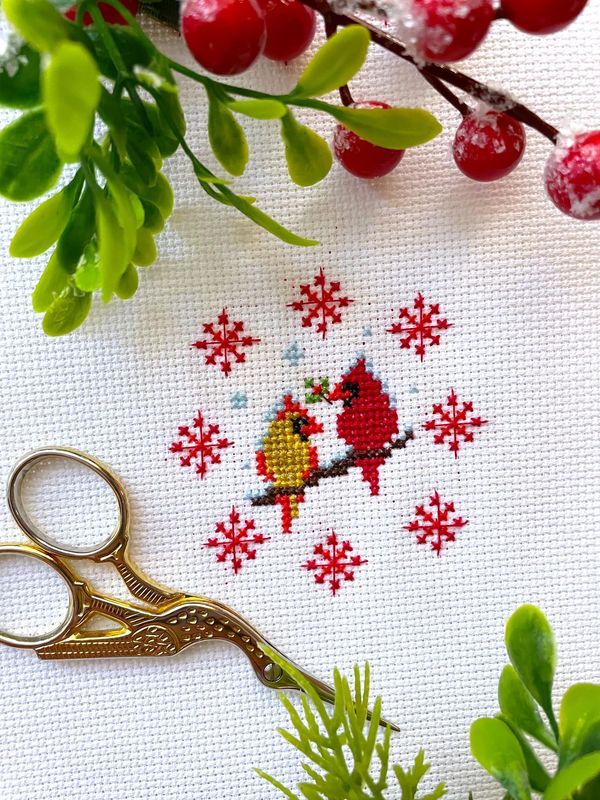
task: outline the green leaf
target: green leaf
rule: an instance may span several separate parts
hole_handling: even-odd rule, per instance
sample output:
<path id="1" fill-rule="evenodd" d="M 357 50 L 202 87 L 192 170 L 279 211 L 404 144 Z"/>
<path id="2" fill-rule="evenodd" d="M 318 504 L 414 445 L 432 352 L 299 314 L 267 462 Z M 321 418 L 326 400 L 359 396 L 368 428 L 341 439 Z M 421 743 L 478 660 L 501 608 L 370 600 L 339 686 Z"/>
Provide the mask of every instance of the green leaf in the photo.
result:
<path id="1" fill-rule="evenodd" d="M 346 127 L 368 142 L 385 148 L 399 150 L 422 145 L 436 137 L 442 131 L 442 127 L 435 117 L 427 111 L 419 108 L 348 108 L 337 106 L 327 106 L 325 110 Z"/>
<path id="2" fill-rule="evenodd" d="M 265 98 L 266 99 L 248 99 L 229 101 L 227 104 L 230 110 L 236 113 L 240 113 L 255 119 L 262 120 L 269 120 L 278 119 L 284 116 L 287 112 L 287 108 L 285 104 L 277 100 Z"/>
<path id="3" fill-rule="evenodd" d="M 248 147 L 244 131 L 229 108 L 218 99 L 213 93 L 209 93 L 208 133 L 211 146 L 214 153 L 220 164 L 232 175 L 239 176 L 243 174 L 248 161 Z"/>
<path id="4" fill-rule="evenodd" d="M 600 774 L 600 752 L 595 752 L 584 756 L 570 764 L 565 770 L 560 770 L 551 782 L 544 795 L 544 800 L 569 800 L 575 792 L 583 788 Z"/>
<path id="5" fill-rule="evenodd" d="M 38 105 L 40 101 L 40 57 L 38 52 L 25 43 L 21 42 L 14 34 L 10 33 L 5 43 L 4 51 L 0 57 L 0 105 L 18 108 L 28 108 Z"/>
<path id="6" fill-rule="evenodd" d="M 116 289 L 116 293 L 119 298 L 125 300 L 132 298 L 135 294 L 138 288 L 139 282 L 138 272 L 134 265 L 130 264 L 124 272 Z"/>
<path id="7" fill-rule="evenodd" d="M 87 292 L 92 292 L 98 290 L 102 287 L 102 275 L 100 267 L 98 250 L 95 244 L 91 242 L 86 246 L 83 258 L 77 267 L 74 277 L 75 285 L 81 290 Z"/>
<path id="8" fill-rule="evenodd" d="M 30 258 L 45 252 L 60 236 L 71 214 L 76 186 L 73 182 L 68 186 L 39 205 L 21 224 L 15 233 L 10 245 L 10 255 L 17 258 Z"/>
<path id="9" fill-rule="evenodd" d="M 159 210 L 164 219 L 169 217 L 173 209 L 174 197 L 172 188 L 169 182 L 163 173 L 158 173 L 156 181 L 153 186 L 147 186 L 141 181 L 139 176 L 132 168 L 130 164 L 124 164 L 120 174 L 127 186 L 144 200 L 148 201 L 155 205 Z"/>
<path id="10" fill-rule="evenodd" d="M 226 187 L 222 186 L 220 190 L 225 199 L 226 203 L 235 207 L 243 214 L 260 226 L 274 235 L 281 240 L 289 244 L 300 246 L 313 246 L 319 244 L 317 240 L 312 240 L 301 237 L 288 230 L 245 199 L 234 193 Z"/>
<path id="11" fill-rule="evenodd" d="M 533 698 L 512 666 L 507 665 L 502 672 L 498 689 L 499 705 L 504 716 L 521 729 L 555 752 L 558 748 L 555 738 L 544 723 Z"/>
<path id="12" fill-rule="evenodd" d="M 164 227 L 164 220 L 158 207 L 153 203 L 148 200 L 144 199 L 141 201 L 144 213 L 144 227 L 153 233 L 156 234 L 162 231 Z"/>
<path id="13" fill-rule="evenodd" d="M 536 701 L 541 705 L 549 719 L 554 731 L 556 732 L 556 724 L 552 707 L 552 688 L 555 669 L 556 657 L 554 634 L 544 614 L 533 605 L 525 605 L 516 610 L 509 619 L 506 626 L 505 641 L 508 654 L 512 663 L 524 684 Z"/>
<path id="14" fill-rule="evenodd" d="M 58 153 L 65 162 L 72 162 L 78 160 L 79 154 L 91 132 L 96 111 L 100 100 L 101 88 L 98 70 L 95 61 L 84 46 L 76 42 L 65 41 L 57 46 L 42 76 L 42 86 L 48 126 L 54 136 Z"/>
<path id="15" fill-rule="evenodd" d="M 136 66 L 145 67 L 150 65 L 153 58 L 154 48 L 149 40 L 141 36 L 129 26 L 119 25 L 112 25 L 110 33 L 120 53 L 127 70 L 132 73 Z M 117 79 L 118 71 L 106 49 L 102 35 L 94 27 L 86 28 L 86 36 L 85 41 L 96 61 L 101 73 L 112 80 Z"/>
<path id="16" fill-rule="evenodd" d="M 58 241 L 56 252 L 57 257 L 63 269 L 69 273 L 73 273 L 77 266 L 86 246 L 90 241 L 95 231 L 95 218 L 93 200 L 91 191 L 86 186 L 80 199 L 72 213 Z"/>
<path id="17" fill-rule="evenodd" d="M 574 761 L 579 755 L 589 752 L 590 745 L 596 749 L 600 750 L 600 685 L 582 683 L 571 686 L 564 695 L 561 703 L 559 719 L 560 743 L 560 761 L 562 767 Z"/>
<path id="18" fill-rule="evenodd" d="M 550 781 L 550 777 L 526 738 L 516 726 L 507 718 L 502 715 L 497 717 L 507 724 L 519 742 L 524 756 L 530 784 L 533 790 L 543 792 L 547 787 Z"/>
<path id="19" fill-rule="evenodd" d="M 84 293 L 73 286 L 67 286 L 60 295 L 54 301 L 45 314 L 42 323 L 43 330 L 49 336 L 60 336 L 68 334 L 80 326 L 87 316 L 91 307 L 92 295 L 88 293 Z"/>
<path id="20" fill-rule="evenodd" d="M 100 262 L 100 269 L 102 277 L 102 298 L 105 303 L 109 302 L 120 281 L 121 276 L 127 267 L 131 256 L 125 231 L 121 226 L 111 204 L 104 198 L 96 197 L 95 201 L 98 247 Z"/>
<path id="21" fill-rule="evenodd" d="M 138 232 L 135 250 L 132 257 L 133 263 L 139 266 L 146 267 L 150 266 L 156 261 L 157 253 L 154 237 L 150 231 L 143 226 Z"/>
<path id="22" fill-rule="evenodd" d="M 33 308 L 36 313 L 41 313 L 46 311 L 65 288 L 68 281 L 68 275 L 62 268 L 56 257 L 56 253 L 53 253 L 48 262 L 32 294 L 32 304 Z"/>
<path id="23" fill-rule="evenodd" d="M 514 800 L 530 800 L 531 796 L 525 759 L 518 741 L 508 726 L 500 720 L 496 719 L 483 718 L 475 721 L 471 727 L 470 737 L 472 754 L 484 769 L 501 784 Z"/>
<path id="24" fill-rule="evenodd" d="M 160 154 L 156 145 L 142 127 L 137 125 L 130 125 L 127 132 L 126 147 L 127 154 L 132 164 L 145 185 L 151 186 L 155 183 L 157 175 L 157 167 L 160 168 Z"/>
<path id="25" fill-rule="evenodd" d="M 24 201 L 31 200 L 49 191 L 56 182 L 60 174 L 62 166 L 57 154 L 52 137 L 47 128 L 43 110 L 39 109 L 27 112 L 0 131 L 0 194 L 13 201 Z"/>
<path id="26" fill-rule="evenodd" d="M 302 187 L 311 186 L 325 178 L 331 168 L 333 159 L 329 146 L 325 140 L 315 132 L 306 126 L 299 124 L 289 111 L 281 120 L 281 133 L 285 146 L 286 159 L 290 176 L 293 182 Z"/>
<path id="27" fill-rule="evenodd" d="M 62 14 L 47 0 L 3 0 L 2 7 L 7 19 L 23 38 L 37 50 L 41 52 L 51 51 L 62 41 L 70 36 L 70 28 L 69 24 Z"/>
<path id="28" fill-rule="evenodd" d="M 338 31 L 318 50 L 304 70 L 295 88 L 290 96 L 295 97 L 317 97 L 328 93 L 347 83 L 360 69 L 365 61 L 370 41 L 370 33 L 360 25 L 352 25 Z"/>

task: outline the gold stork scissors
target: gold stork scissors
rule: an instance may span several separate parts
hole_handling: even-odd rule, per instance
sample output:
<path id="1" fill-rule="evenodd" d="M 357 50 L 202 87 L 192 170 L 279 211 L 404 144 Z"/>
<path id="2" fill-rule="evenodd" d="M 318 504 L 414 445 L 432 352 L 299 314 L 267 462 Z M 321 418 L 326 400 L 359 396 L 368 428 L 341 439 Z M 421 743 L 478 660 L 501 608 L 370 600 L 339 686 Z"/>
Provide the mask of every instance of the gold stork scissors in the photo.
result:
<path id="1" fill-rule="evenodd" d="M 65 659 L 111 657 L 171 656 L 198 642 L 221 640 L 230 642 L 245 653 L 259 681 L 269 688 L 300 690 L 298 683 L 262 650 L 264 645 L 270 647 L 280 658 L 294 666 L 326 702 L 333 703 L 334 695 L 332 688 L 296 665 L 270 644 L 244 617 L 225 605 L 210 599 L 164 588 L 143 575 L 129 557 L 129 533 L 130 513 L 127 495 L 121 482 L 107 466 L 88 454 L 66 447 L 45 447 L 26 454 L 14 467 L 8 479 L 7 500 L 13 519 L 34 544 L 0 544 L 0 555 L 20 555 L 37 559 L 55 570 L 65 582 L 69 597 L 69 607 L 64 621 L 50 633 L 33 636 L 19 636 L 0 630 L 0 643 L 19 648 L 34 649 L 40 659 Z M 31 519 L 24 505 L 22 494 L 23 479 L 33 467 L 59 459 L 74 461 L 97 474 L 111 488 L 117 503 L 117 524 L 109 537 L 98 546 L 87 547 L 65 546 L 42 532 Z M 97 563 L 110 563 L 115 566 L 130 593 L 146 605 L 138 605 L 101 594 L 75 572 L 67 560 L 87 559 Z M 88 623 L 97 613 L 118 623 L 115 629 L 89 630 Z M 382 719 L 380 723 L 398 730 L 396 726 Z"/>

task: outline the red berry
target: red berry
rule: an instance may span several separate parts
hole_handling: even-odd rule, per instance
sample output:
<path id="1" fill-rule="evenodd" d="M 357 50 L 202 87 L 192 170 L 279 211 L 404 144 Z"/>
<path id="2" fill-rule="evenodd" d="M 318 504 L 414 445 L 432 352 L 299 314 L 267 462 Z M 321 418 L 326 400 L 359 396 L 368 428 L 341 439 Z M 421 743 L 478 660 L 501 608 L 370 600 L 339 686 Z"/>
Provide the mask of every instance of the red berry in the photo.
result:
<path id="1" fill-rule="evenodd" d="M 359 178 L 370 179 L 381 177 L 391 172 L 400 163 L 405 151 L 389 149 L 372 144 L 363 139 L 339 123 L 335 129 L 333 142 L 335 155 L 340 164 L 349 172 Z M 378 101 L 368 101 L 352 104 L 356 108 L 391 108 L 388 104 Z"/>
<path id="2" fill-rule="evenodd" d="M 249 68 L 263 51 L 266 40 L 265 15 L 256 0 L 186 0 L 182 6 L 181 31 L 188 47 L 197 62 L 208 71 L 221 75 L 230 75 L 239 74 Z"/>
<path id="3" fill-rule="evenodd" d="M 412 0 L 416 29 L 416 44 L 419 55 L 429 61 L 440 62 L 451 62 L 465 58 L 477 48 L 486 35 L 495 14 L 492 0 Z"/>
<path id="4" fill-rule="evenodd" d="M 502 0 L 501 9 L 505 17 L 521 30 L 533 34 L 548 34 L 561 30 L 570 24 L 581 12 L 587 4 L 587 0 Z"/>
<path id="5" fill-rule="evenodd" d="M 548 161 L 545 173 L 546 187 L 551 199 L 560 210 L 573 217 L 582 220 L 600 220 L 600 130 L 577 135 L 570 140 L 561 140 Z"/>
<path id="6" fill-rule="evenodd" d="M 112 6 L 105 3 L 99 3 L 98 8 L 107 23 L 112 24 L 127 25 L 126 21 L 118 11 Z M 122 4 L 134 15 L 137 14 L 140 4 L 139 0 L 121 0 Z M 65 11 L 65 16 L 71 20 L 76 20 L 77 8 L 73 7 Z M 87 26 L 92 25 L 92 18 L 88 11 L 83 16 L 83 24 Z"/>
<path id="7" fill-rule="evenodd" d="M 264 54 L 268 59 L 287 62 L 301 55 L 311 45 L 316 29 L 316 15 L 314 10 L 304 5 L 298 0 L 258 0 L 265 15 L 267 33 L 267 37 Z"/>
<path id="8" fill-rule="evenodd" d="M 464 118 L 457 131 L 453 146 L 454 159 L 460 170 L 469 178 L 483 182 L 494 181 L 505 177 L 515 169 L 521 160 L 525 149 L 525 131 L 521 123 L 506 113 L 490 110 L 484 113 L 473 113 Z"/>

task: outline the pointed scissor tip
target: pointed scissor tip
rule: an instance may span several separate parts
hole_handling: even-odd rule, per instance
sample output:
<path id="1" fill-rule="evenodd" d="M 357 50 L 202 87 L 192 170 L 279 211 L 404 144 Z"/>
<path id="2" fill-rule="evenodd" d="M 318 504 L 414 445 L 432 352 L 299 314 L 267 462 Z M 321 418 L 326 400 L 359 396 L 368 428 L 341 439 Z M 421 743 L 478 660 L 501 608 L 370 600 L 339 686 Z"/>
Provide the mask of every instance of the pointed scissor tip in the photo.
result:
<path id="1" fill-rule="evenodd" d="M 384 718 L 381 718 L 380 723 L 382 726 L 391 728 L 394 732 L 400 732 L 400 727 L 394 723 Z"/>

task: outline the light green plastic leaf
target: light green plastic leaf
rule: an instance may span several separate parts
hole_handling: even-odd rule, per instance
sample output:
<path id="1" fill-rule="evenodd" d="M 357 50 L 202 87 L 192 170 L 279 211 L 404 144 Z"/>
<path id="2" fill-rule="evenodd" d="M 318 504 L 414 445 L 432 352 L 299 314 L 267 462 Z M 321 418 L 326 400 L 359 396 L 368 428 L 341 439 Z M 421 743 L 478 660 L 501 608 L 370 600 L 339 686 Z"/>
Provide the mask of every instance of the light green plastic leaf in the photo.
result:
<path id="1" fill-rule="evenodd" d="M 54 252 L 48 262 L 32 294 L 32 304 L 33 308 L 36 313 L 41 313 L 46 311 L 65 288 L 67 284 L 69 276 L 62 268 Z"/>
<path id="2" fill-rule="evenodd" d="M 600 752 L 595 752 L 584 756 L 570 764 L 565 770 L 560 770 L 551 782 L 544 795 L 544 800 L 570 800 L 575 792 L 583 788 L 600 774 Z"/>
<path id="3" fill-rule="evenodd" d="M 152 265 L 156 259 L 157 253 L 154 237 L 150 231 L 143 226 L 138 232 L 135 250 L 132 257 L 133 263 L 144 268 Z"/>
<path id="4" fill-rule="evenodd" d="M 331 168 L 333 159 L 329 146 L 325 140 L 315 132 L 306 126 L 299 124 L 289 111 L 281 120 L 281 133 L 285 146 L 286 159 L 290 176 L 293 182 L 300 186 L 305 187 L 313 185 L 325 178 Z"/>
<path id="5" fill-rule="evenodd" d="M 28 108 L 38 105 L 40 101 L 40 57 L 38 52 L 22 41 L 12 33 L 8 33 L 4 47 L 4 51 L 0 57 L 0 105 L 18 108 Z"/>
<path id="6" fill-rule="evenodd" d="M 92 193 L 86 186 L 79 201 L 75 207 L 58 241 L 56 254 L 63 269 L 72 274 L 77 266 L 86 246 L 90 241 L 95 231 L 95 218 Z"/>
<path id="7" fill-rule="evenodd" d="M 498 718 L 507 724 L 519 742 L 524 756 L 531 788 L 535 791 L 542 792 L 546 789 L 550 781 L 550 777 L 526 738 L 521 732 L 509 719 L 502 715 L 498 715 Z"/>
<path id="8" fill-rule="evenodd" d="M 2 5 L 5 17 L 24 39 L 36 49 L 41 52 L 52 51 L 60 42 L 69 37 L 70 33 L 70 27 L 63 15 L 47 0 L 3 0 Z"/>
<path id="9" fill-rule="evenodd" d="M 502 713 L 506 717 L 520 729 L 532 736 L 554 751 L 558 750 L 555 738 L 545 725 L 533 698 L 524 685 L 516 671 L 512 666 L 506 665 L 501 675 L 498 690 L 499 703 Z"/>
<path id="10" fill-rule="evenodd" d="M 126 300 L 132 298 L 136 292 L 139 284 L 139 278 L 137 269 L 131 263 L 124 272 L 118 285 L 116 291 L 117 296 L 121 299 Z"/>
<path id="11" fill-rule="evenodd" d="M 315 54 L 301 75 L 298 82 L 291 95 L 295 97 L 318 97 L 345 85 L 362 67 L 366 58 L 370 40 L 370 33 L 360 25 L 352 25 L 338 31 Z"/>
<path id="12" fill-rule="evenodd" d="M 224 203 L 233 206 L 258 225 L 271 233 L 281 240 L 289 244 L 300 246 L 313 246 L 319 244 L 317 240 L 312 240 L 298 236 L 278 223 L 265 213 L 253 205 L 245 198 L 235 194 L 226 187 L 220 187 Z"/>
<path id="13" fill-rule="evenodd" d="M 209 93 L 208 136 L 213 151 L 220 164 L 232 175 L 239 176 L 243 174 L 248 161 L 248 146 L 243 129 L 227 106 L 222 103 L 213 95 Z"/>
<path id="14" fill-rule="evenodd" d="M 541 610 L 531 605 L 523 605 L 512 614 L 506 625 L 505 640 L 507 651 L 512 663 L 528 691 L 541 706 L 552 723 L 554 719 L 551 696 L 556 660 L 555 638 L 550 625 Z"/>
<path id="15" fill-rule="evenodd" d="M 92 300 L 92 294 L 82 292 L 73 286 L 67 286 L 59 296 L 54 301 L 46 312 L 42 322 L 42 327 L 47 336 L 60 336 L 68 334 L 77 328 L 83 323 L 89 312 Z"/>
<path id="16" fill-rule="evenodd" d="M 45 252 L 60 236 L 70 216 L 73 200 L 72 193 L 65 189 L 54 195 L 38 206 L 21 224 L 15 233 L 10 244 L 10 255 L 17 258 L 30 258 Z"/>
<path id="17" fill-rule="evenodd" d="M 346 127 L 367 141 L 382 147 L 399 150 L 422 145 L 436 137 L 442 131 L 442 127 L 436 118 L 426 110 L 417 108 L 348 108 L 337 106 L 329 106 L 327 111 Z"/>
<path id="18" fill-rule="evenodd" d="M 40 196 L 50 190 L 55 184 L 60 174 L 62 165 L 57 155 L 53 140 L 47 128 L 43 110 L 39 109 L 27 112 L 0 131 L 0 194 L 13 201 L 28 201 Z"/>
<path id="19" fill-rule="evenodd" d="M 50 61 L 44 70 L 42 76 L 42 86 L 48 126 L 55 139 L 57 151 L 65 162 L 77 161 L 80 152 L 90 134 L 101 93 L 100 75 L 94 60 L 86 48 L 78 42 L 64 41 L 56 47 Z"/>
<path id="20" fill-rule="evenodd" d="M 94 243 L 89 243 L 85 249 L 83 258 L 78 266 L 74 275 L 75 285 L 81 290 L 85 292 L 93 292 L 102 288 L 102 277 L 99 260 L 99 255 L 96 247 Z"/>
<path id="21" fill-rule="evenodd" d="M 287 107 L 281 101 L 265 98 L 267 99 L 247 99 L 231 101 L 227 103 L 230 110 L 236 113 L 240 113 L 255 119 L 262 120 L 269 120 L 278 119 L 284 116 L 287 111 Z"/>
<path id="22" fill-rule="evenodd" d="M 159 209 L 155 204 L 148 200 L 145 199 L 141 201 L 144 213 L 144 220 L 143 225 L 154 234 L 156 234 L 162 231 L 164 227 L 164 220 Z"/>
<path id="23" fill-rule="evenodd" d="M 600 685 L 582 683 L 571 686 L 564 695 L 561 703 L 559 720 L 560 742 L 560 761 L 562 766 L 569 764 L 580 755 L 589 752 L 589 748 L 596 747 L 600 750 Z"/>
<path id="24" fill-rule="evenodd" d="M 530 800 L 531 796 L 526 764 L 524 756 L 518 741 L 508 726 L 500 720 L 496 719 L 483 718 L 475 721 L 471 727 L 470 737 L 472 754 L 484 769 L 501 784 L 514 800 Z"/>
<path id="25" fill-rule="evenodd" d="M 130 260 L 129 248 L 125 233 L 119 222 L 111 204 L 105 198 L 95 198 L 96 221 L 100 267 L 102 278 L 102 298 L 105 303 L 109 302 Z"/>

